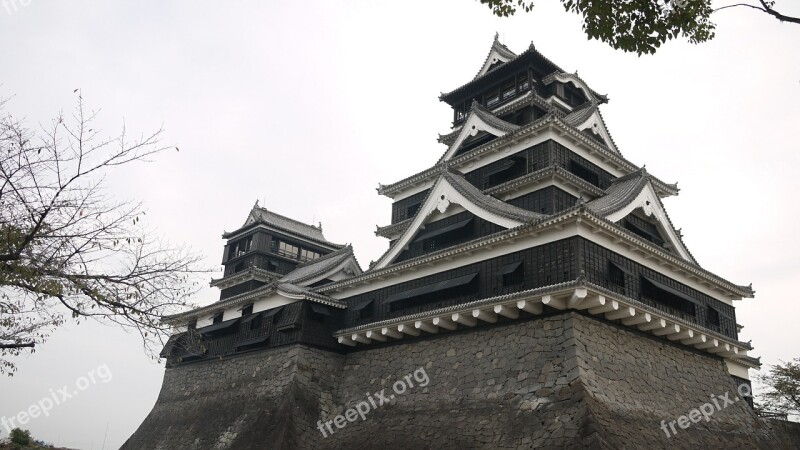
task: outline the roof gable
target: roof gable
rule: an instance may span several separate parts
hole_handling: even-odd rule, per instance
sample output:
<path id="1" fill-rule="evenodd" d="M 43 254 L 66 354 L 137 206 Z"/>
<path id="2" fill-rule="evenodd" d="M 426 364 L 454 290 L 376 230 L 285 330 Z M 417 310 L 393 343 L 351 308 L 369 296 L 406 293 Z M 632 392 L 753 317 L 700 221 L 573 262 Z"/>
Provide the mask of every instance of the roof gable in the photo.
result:
<path id="1" fill-rule="evenodd" d="M 680 235 L 673 226 L 656 191 L 653 186 L 651 178 L 644 168 L 638 171 L 617 179 L 606 191 L 606 195 L 586 204 L 588 209 L 610 221 L 616 223 L 631 214 L 636 209 L 641 208 L 645 215 L 656 220 L 660 232 L 668 241 L 677 254 L 686 260 L 696 264 L 695 260 L 682 241 Z"/>
<path id="2" fill-rule="evenodd" d="M 478 78 L 489 72 L 493 65 L 498 62 L 505 63 L 517 57 L 517 55 L 505 46 L 499 42 L 499 34 L 496 33 L 490 50 L 481 68 L 473 80 Z"/>
<path id="3" fill-rule="evenodd" d="M 452 158 L 469 137 L 474 137 L 480 132 L 486 132 L 495 136 L 500 137 L 510 132 L 517 130 L 519 126 L 507 122 L 495 116 L 489 111 L 473 100 L 469 114 L 455 139 L 440 160 L 440 162 Z"/>
<path id="4" fill-rule="evenodd" d="M 338 249 L 345 246 L 333 243 L 327 240 L 323 235 L 321 225 L 317 226 L 306 224 L 268 210 L 258 205 L 258 201 L 256 201 L 245 222 L 238 230 L 231 232 L 225 232 L 222 238 L 231 238 L 246 228 L 260 224 L 265 225 L 290 234 L 296 237 L 314 242 L 334 249 Z"/>
<path id="5" fill-rule="evenodd" d="M 378 260 L 370 269 L 379 269 L 387 266 L 393 262 L 408 245 L 423 229 L 425 224 L 446 213 L 453 204 L 459 205 L 476 216 L 505 228 L 512 228 L 542 219 L 544 215 L 519 208 L 492 197 L 484 194 L 463 178 L 461 174 L 451 169 L 445 163 L 442 167 L 440 176 L 409 225 L 395 243 Z"/>
<path id="6" fill-rule="evenodd" d="M 541 80 L 544 85 L 548 85 L 554 82 L 567 83 L 571 83 L 578 89 L 582 90 L 586 98 L 597 103 L 606 103 L 608 100 L 606 95 L 599 94 L 591 89 L 577 74 L 578 73 L 572 74 L 566 73 L 562 71 L 555 71 Z"/>
<path id="7" fill-rule="evenodd" d="M 574 127 L 580 131 L 588 130 L 599 135 L 606 146 L 609 149 L 617 154 L 620 154 L 607 128 L 597 105 L 595 102 L 587 102 L 584 107 L 573 111 L 563 118 L 564 122 Z"/>
<path id="8" fill-rule="evenodd" d="M 290 283 L 302 287 L 306 287 L 326 278 L 335 281 L 340 281 L 355 276 L 360 275 L 362 271 L 354 255 L 352 246 L 349 245 L 341 249 L 299 266 L 294 270 L 286 275 L 278 281 L 279 287 L 284 283 Z"/>

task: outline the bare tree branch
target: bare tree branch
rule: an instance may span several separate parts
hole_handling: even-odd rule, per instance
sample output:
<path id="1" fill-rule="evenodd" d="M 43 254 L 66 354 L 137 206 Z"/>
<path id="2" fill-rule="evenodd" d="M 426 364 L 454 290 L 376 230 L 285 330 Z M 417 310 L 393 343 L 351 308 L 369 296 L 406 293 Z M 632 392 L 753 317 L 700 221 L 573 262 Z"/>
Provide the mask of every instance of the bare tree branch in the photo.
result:
<path id="1" fill-rule="evenodd" d="M 209 271 L 201 267 L 202 259 L 187 248 L 172 245 L 153 235 L 141 222 L 145 214 L 140 203 L 112 201 L 104 194 L 103 183 L 113 168 L 144 160 L 170 147 L 160 145 L 161 129 L 130 141 L 124 128 L 118 136 L 102 137 L 92 124 L 98 113 L 86 109 L 80 95 L 75 112 L 67 120 L 62 113 L 41 133 L 34 133 L 10 115 L 0 117 L 0 285 L 0 372 L 14 373 L 15 365 L 7 359 L 46 340 L 52 330 L 65 323 L 65 317 L 95 319 L 139 332 L 147 345 L 162 343 L 169 330 L 160 317 L 190 308 L 190 298 L 201 287 L 196 278 Z"/>

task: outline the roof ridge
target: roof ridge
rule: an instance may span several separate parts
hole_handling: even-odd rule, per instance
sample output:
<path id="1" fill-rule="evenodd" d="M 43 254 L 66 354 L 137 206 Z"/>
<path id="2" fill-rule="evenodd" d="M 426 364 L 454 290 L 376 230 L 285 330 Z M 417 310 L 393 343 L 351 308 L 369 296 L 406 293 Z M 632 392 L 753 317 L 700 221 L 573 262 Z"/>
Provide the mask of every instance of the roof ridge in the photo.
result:
<path id="1" fill-rule="evenodd" d="M 546 63 L 554 67 L 557 71 L 565 72 L 560 67 L 536 49 L 532 41 L 527 49 L 505 63 L 508 64 L 526 55 L 532 54 L 539 57 Z M 442 100 L 446 97 L 451 95 L 463 89 L 467 86 L 478 80 L 483 78 L 493 71 L 487 71 L 487 72 L 474 78 L 461 86 L 446 93 L 442 93 L 439 98 Z M 485 65 L 492 50 L 485 59 L 484 64 Z M 507 49 L 502 43 L 501 45 Z"/>
<path id="2" fill-rule="evenodd" d="M 259 206 L 257 200 L 253 208 L 254 209 L 276 215 L 291 222 L 317 230 L 321 232 L 323 227 L 319 226 L 316 226 L 312 224 L 308 224 L 292 218 L 273 211 L 268 210 L 267 207 Z"/>
<path id="3" fill-rule="evenodd" d="M 493 51 L 497 50 L 497 53 L 504 57 L 509 58 L 509 61 L 517 57 L 518 56 L 505 45 L 499 42 L 499 33 L 496 31 L 493 42 L 488 53 L 487 54 L 481 67 L 476 75 L 473 79 L 474 81 L 482 76 L 481 72 L 486 68 L 488 69 L 482 74 L 484 75 L 490 71 L 486 66 Z"/>

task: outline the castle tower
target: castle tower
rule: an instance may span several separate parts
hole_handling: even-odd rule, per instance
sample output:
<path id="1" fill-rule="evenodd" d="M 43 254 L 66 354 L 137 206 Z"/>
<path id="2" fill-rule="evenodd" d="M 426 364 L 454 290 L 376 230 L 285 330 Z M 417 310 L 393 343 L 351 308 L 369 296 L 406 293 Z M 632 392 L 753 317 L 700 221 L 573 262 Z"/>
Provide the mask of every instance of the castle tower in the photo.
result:
<path id="1" fill-rule="evenodd" d="M 629 448 L 688 446 L 767 448 L 800 444 L 800 431 L 787 424 L 757 418 L 749 397 L 749 369 L 760 367 L 749 343 L 739 341 L 734 302 L 754 295 L 752 287 L 735 284 L 699 266 L 663 207 L 662 198 L 678 195 L 678 189 L 625 158 L 613 140 L 598 108 L 608 101 L 577 75 L 561 69 L 532 46 L 517 55 L 496 39 L 474 79 L 439 98 L 453 108 L 453 129 L 439 137 L 445 151 L 428 169 L 377 189 L 392 200 L 391 223 L 377 228 L 376 235 L 389 240 L 388 249 L 362 273 L 350 247 L 329 243 L 318 229 L 255 207 L 242 229 L 226 234 L 225 277 L 212 283 L 223 290 L 218 303 L 164 319 L 178 329 L 161 354 L 168 362 L 162 391 L 155 408 L 124 448 L 439 448 Z M 684 427 L 680 417 L 714 398 L 737 398 L 705 420 Z M 388 395 L 377 404 L 371 393 Z M 354 414 L 364 404 L 368 412 Z"/>

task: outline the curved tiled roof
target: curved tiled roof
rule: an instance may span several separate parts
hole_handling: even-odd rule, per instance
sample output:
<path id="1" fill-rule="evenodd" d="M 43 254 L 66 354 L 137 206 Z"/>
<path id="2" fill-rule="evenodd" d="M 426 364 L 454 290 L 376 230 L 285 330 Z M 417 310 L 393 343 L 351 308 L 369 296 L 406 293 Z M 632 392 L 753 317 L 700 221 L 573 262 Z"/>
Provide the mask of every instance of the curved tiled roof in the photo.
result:
<path id="1" fill-rule="evenodd" d="M 579 106 L 574 109 L 568 114 L 564 116 L 562 120 L 573 127 L 577 127 L 586 121 L 598 109 L 596 103 L 590 100 Z"/>
<path id="2" fill-rule="evenodd" d="M 547 85 L 551 83 L 556 80 L 556 77 L 561 76 L 574 79 L 583 84 L 587 88 L 598 103 L 605 103 L 609 100 L 606 95 L 600 94 L 590 88 L 588 84 L 581 78 L 577 74 L 577 72 L 572 74 L 559 70 L 557 70 L 542 78 L 542 84 Z"/>
<path id="3" fill-rule="evenodd" d="M 640 170 L 616 179 L 606 190 L 606 195 L 591 201 L 586 204 L 587 208 L 602 216 L 607 216 L 625 207 L 638 196 L 650 180 L 649 176 L 644 168 Z"/>
<path id="4" fill-rule="evenodd" d="M 606 190 L 606 195 L 585 204 L 586 208 L 603 217 L 606 217 L 622 209 L 633 201 L 638 196 L 648 183 L 653 183 L 654 179 L 646 170 L 644 167 L 639 170 L 617 179 Z M 681 233 L 676 229 L 661 201 L 656 197 L 655 201 L 659 202 L 661 208 L 666 216 L 667 222 L 664 226 L 669 226 L 674 231 L 680 245 L 686 252 L 691 262 L 697 263 L 694 257 L 683 241 Z"/>
<path id="5" fill-rule="evenodd" d="M 335 291 L 345 287 L 367 283 L 371 280 L 385 277 L 389 274 L 402 271 L 467 252 L 473 252 L 477 249 L 486 246 L 492 246 L 507 239 L 515 239 L 521 235 L 532 232 L 536 233 L 545 229 L 562 226 L 563 222 L 583 218 L 588 222 L 601 227 L 605 230 L 640 246 L 671 264 L 700 277 L 731 294 L 751 298 L 755 295 L 752 286 L 737 285 L 701 267 L 697 262 L 684 259 L 638 236 L 588 209 L 584 202 L 555 215 L 530 224 L 525 224 L 447 248 L 379 268 L 371 267 L 360 276 L 323 286 L 318 289 L 322 292 Z"/>
<path id="6" fill-rule="evenodd" d="M 333 243 L 327 240 L 322 233 L 322 227 L 303 223 L 268 210 L 259 206 L 257 201 L 249 215 L 244 225 L 239 230 L 224 233 L 222 238 L 228 238 L 238 233 L 243 229 L 256 223 L 264 224 L 322 244 L 336 248 L 345 247 L 342 245 Z"/>
<path id="7" fill-rule="evenodd" d="M 489 195 L 485 194 L 466 180 L 461 173 L 449 166 L 446 161 L 437 166 L 440 174 L 440 179 L 443 179 L 451 185 L 457 192 L 482 209 L 498 216 L 520 222 L 524 225 L 534 223 L 549 216 L 526 210 L 507 203 Z M 401 239 L 397 239 L 375 262 L 382 261 L 394 248 Z M 433 190 L 431 189 L 422 202 L 423 205 L 427 203 Z M 408 232 L 408 224 L 402 233 Z M 375 263 L 372 263 L 369 268 L 371 270 Z"/>
<path id="8" fill-rule="evenodd" d="M 441 175 L 455 190 L 482 209 L 502 217 L 525 223 L 533 222 L 548 216 L 534 212 L 517 207 L 485 194 L 465 179 L 462 174 L 446 165 L 443 165 Z"/>
<path id="9" fill-rule="evenodd" d="M 276 286 L 276 291 L 280 294 L 292 296 L 301 296 L 306 300 L 314 301 L 339 308 L 346 308 L 346 304 L 330 297 L 316 292 L 308 288 L 289 283 L 281 283 Z"/>
<path id="10" fill-rule="evenodd" d="M 392 234 L 400 233 L 410 224 L 413 218 L 408 218 L 404 220 L 393 224 L 382 226 L 378 226 L 375 235 L 381 237 L 388 237 L 394 235 Z"/>
<path id="11" fill-rule="evenodd" d="M 474 99 L 471 106 L 471 112 L 477 115 L 482 120 L 491 126 L 506 132 L 512 132 L 520 128 L 520 126 L 505 121 L 496 116 L 489 110 L 484 107 Z"/>
<path id="12" fill-rule="evenodd" d="M 551 111 L 540 118 L 512 132 L 462 154 L 448 161 L 452 165 L 463 163 L 533 130 L 557 124 L 561 125 L 566 131 L 574 133 L 575 138 L 580 140 L 590 147 L 610 160 L 629 173 L 637 171 L 639 167 L 608 147 L 587 136 L 563 120 L 563 114 Z M 438 174 L 437 164 L 422 171 L 398 181 L 387 185 L 378 184 L 378 194 L 391 196 L 391 193 L 410 185 L 418 184 L 434 177 Z M 666 183 L 653 176 L 654 185 L 663 193 L 670 195 L 676 195 L 678 191 L 677 185 Z"/>
<path id="13" fill-rule="evenodd" d="M 534 56 L 538 58 L 543 62 L 552 66 L 556 71 L 565 72 L 561 68 L 535 49 L 535 47 L 531 41 L 531 43 L 528 48 L 523 52 L 508 61 L 506 64 L 509 64 L 521 58 L 528 56 Z M 441 94 L 439 98 L 443 100 L 447 97 L 454 95 L 464 90 L 477 81 L 482 79 L 494 71 L 489 71 L 477 77 L 467 83 L 447 93 Z"/>
<path id="14" fill-rule="evenodd" d="M 531 89 L 524 94 L 492 110 L 481 106 L 485 110 L 494 116 L 498 117 L 507 113 L 516 111 L 526 106 L 535 105 L 539 107 L 543 110 L 547 110 L 548 103 Z M 461 124 L 453 128 L 450 132 L 443 135 L 439 134 L 437 142 L 450 146 L 457 137 L 467 118 Z"/>
<path id="15" fill-rule="evenodd" d="M 350 258 L 354 258 L 354 253 L 351 244 L 340 249 L 300 265 L 292 271 L 279 280 L 278 283 L 301 283 L 304 281 L 312 279 L 333 269 L 343 262 Z M 361 273 L 360 267 L 354 276 Z"/>

